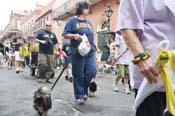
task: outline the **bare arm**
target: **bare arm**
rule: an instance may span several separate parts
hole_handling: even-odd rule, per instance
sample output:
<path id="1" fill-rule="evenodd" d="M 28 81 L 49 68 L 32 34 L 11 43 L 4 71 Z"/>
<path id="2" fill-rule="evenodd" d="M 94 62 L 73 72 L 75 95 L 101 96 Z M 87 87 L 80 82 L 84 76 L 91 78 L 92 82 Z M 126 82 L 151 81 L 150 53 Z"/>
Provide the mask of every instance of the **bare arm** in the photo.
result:
<path id="1" fill-rule="evenodd" d="M 63 55 L 63 56 L 68 57 L 64 51 L 62 51 Z"/>
<path id="2" fill-rule="evenodd" d="M 45 44 L 46 42 L 47 41 L 43 40 L 36 39 L 35 42 Z"/>
<path id="3" fill-rule="evenodd" d="M 81 40 L 81 36 L 78 34 L 66 34 L 62 36 L 67 39 L 72 39 Z"/>
<path id="4" fill-rule="evenodd" d="M 144 51 L 144 50 L 136 33 L 135 30 L 129 29 L 124 29 L 123 31 L 122 29 L 122 34 L 126 44 L 130 49 L 134 56 Z"/>
<path id="5" fill-rule="evenodd" d="M 24 43 L 23 40 L 19 39 L 18 38 L 16 42 L 12 42 L 12 45 L 20 44 Z"/>
<path id="6" fill-rule="evenodd" d="M 140 42 L 140 41 L 135 30 L 131 29 L 123 29 L 122 32 L 122 34 L 126 44 L 130 49 L 134 56 L 138 54 L 143 52 L 144 50 L 144 49 L 141 43 Z M 157 78 L 159 74 L 159 69 L 155 66 L 154 66 L 152 61 L 150 60 L 152 59 L 149 59 L 145 60 L 141 60 L 137 65 L 139 71 L 145 76 L 149 83 L 155 83 L 157 82 Z"/>

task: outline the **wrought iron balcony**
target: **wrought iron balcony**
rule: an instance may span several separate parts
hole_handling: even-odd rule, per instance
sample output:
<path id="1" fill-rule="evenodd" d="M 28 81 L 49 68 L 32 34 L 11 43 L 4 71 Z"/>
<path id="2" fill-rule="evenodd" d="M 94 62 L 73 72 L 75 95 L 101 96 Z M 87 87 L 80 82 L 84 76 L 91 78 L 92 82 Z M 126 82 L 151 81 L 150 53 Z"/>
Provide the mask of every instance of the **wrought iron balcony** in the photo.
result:
<path id="1" fill-rule="evenodd" d="M 55 20 L 59 20 L 67 16 L 73 15 L 75 11 L 75 4 L 81 0 L 69 0 L 66 2 L 62 5 L 61 5 L 53 11 L 53 19 Z M 89 1 L 91 4 L 92 5 L 101 1 L 103 0 L 89 0 Z"/>

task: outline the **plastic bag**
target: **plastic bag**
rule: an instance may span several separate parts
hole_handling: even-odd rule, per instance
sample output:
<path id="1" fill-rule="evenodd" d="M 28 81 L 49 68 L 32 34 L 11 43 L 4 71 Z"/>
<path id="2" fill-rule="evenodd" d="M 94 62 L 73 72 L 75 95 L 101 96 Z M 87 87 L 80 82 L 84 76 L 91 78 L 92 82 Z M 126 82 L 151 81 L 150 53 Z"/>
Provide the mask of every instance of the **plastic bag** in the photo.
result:
<path id="1" fill-rule="evenodd" d="M 90 52 L 91 48 L 89 41 L 86 35 L 84 34 L 85 35 L 81 36 L 82 40 L 80 44 L 79 43 L 78 51 L 81 56 L 85 56 L 86 55 Z"/>

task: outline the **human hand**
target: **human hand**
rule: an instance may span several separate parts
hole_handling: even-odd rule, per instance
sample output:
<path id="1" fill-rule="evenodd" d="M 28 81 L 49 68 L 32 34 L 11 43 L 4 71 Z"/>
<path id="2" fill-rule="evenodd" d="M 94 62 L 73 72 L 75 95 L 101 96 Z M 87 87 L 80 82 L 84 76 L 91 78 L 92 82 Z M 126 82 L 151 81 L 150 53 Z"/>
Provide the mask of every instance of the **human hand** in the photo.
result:
<path id="1" fill-rule="evenodd" d="M 116 62 L 117 64 L 118 58 L 116 58 L 112 60 L 111 65 L 111 66 L 115 66 Z"/>
<path id="2" fill-rule="evenodd" d="M 42 44 L 44 44 L 48 45 L 50 43 L 46 40 L 44 40 L 43 39 Z"/>
<path id="3" fill-rule="evenodd" d="M 22 39 L 17 39 L 17 43 L 20 44 L 24 43 Z"/>
<path id="4" fill-rule="evenodd" d="M 146 59 L 148 60 L 141 60 L 137 65 L 137 66 L 139 70 L 139 72 L 141 72 L 143 74 L 150 84 L 153 83 L 157 83 L 157 78 L 159 75 L 159 68 L 154 65 L 150 59 Z"/>
<path id="5" fill-rule="evenodd" d="M 49 43 L 45 40 L 39 40 L 37 42 L 42 44 L 46 44 Z"/>
<path id="6" fill-rule="evenodd" d="M 98 48 L 96 52 L 98 53 L 102 53 L 103 52 L 99 49 Z"/>
<path id="7" fill-rule="evenodd" d="M 76 33 L 74 39 L 77 40 L 82 40 L 81 35 L 77 34 Z"/>

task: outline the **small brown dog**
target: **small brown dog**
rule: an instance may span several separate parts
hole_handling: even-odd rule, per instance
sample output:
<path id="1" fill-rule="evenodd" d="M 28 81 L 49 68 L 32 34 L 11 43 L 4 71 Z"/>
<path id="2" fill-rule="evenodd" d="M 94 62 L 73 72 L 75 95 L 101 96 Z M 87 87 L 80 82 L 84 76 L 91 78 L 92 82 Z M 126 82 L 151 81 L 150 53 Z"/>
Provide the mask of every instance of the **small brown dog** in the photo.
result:
<path id="1" fill-rule="evenodd" d="M 34 102 L 33 100 L 34 106 L 33 104 L 34 109 L 38 112 L 39 116 L 47 116 L 49 108 L 50 110 L 52 106 L 51 94 L 50 91 L 47 87 L 42 87 L 38 89 L 34 94 Z"/>

